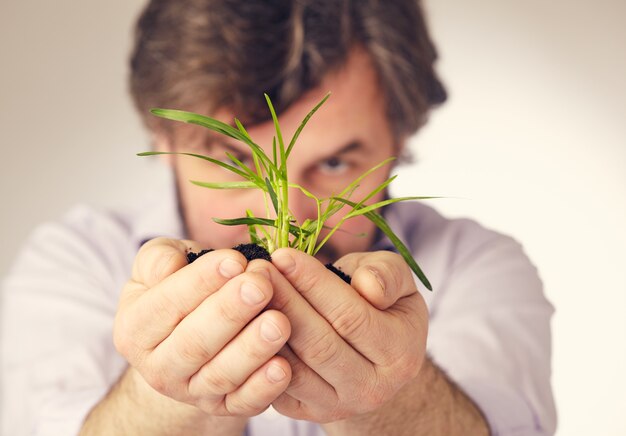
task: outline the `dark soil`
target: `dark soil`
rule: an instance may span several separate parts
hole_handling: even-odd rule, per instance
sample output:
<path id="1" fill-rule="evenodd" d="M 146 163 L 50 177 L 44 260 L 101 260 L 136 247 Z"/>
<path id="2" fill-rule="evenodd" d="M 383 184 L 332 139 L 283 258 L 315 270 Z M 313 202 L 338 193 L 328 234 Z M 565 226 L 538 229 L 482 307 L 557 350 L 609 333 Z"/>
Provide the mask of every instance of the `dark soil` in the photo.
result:
<path id="1" fill-rule="evenodd" d="M 340 268 L 336 267 L 331 263 L 329 263 L 325 265 L 327 269 L 328 269 L 333 272 L 339 277 L 346 282 L 346 283 L 351 284 L 351 276 L 343 272 Z"/>
<path id="2" fill-rule="evenodd" d="M 215 251 L 212 249 L 204 249 L 199 252 L 195 252 L 189 251 L 187 253 L 187 258 L 188 264 L 192 263 L 196 260 L 203 255 L 212 251 Z"/>
<path id="3" fill-rule="evenodd" d="M 255 259 L 262 259 L 271 262 L 271 257 L 268 251 L 264 248 L 256 244 L 249 243 L 247 244 L 241 244 L 232 248 L 243 254 L 247 258 L 248 262 Z"/>
<path id="4" fill-rule="evenodd" d="M 246 244 L 241 244 L 232 248 L 243 254 L 249 262 L 250 261 L 256 259 L 262 259 L 271 262 L 271 257 L 265 248 L 255 244 L 250 243 Z M 340 269 L 336 267 L 331 263 L 325 264 L 325 266 L 348 284 L 351 284 L 351 277 Z M 204 254 L 214 251 L 213 249 L 205 249 L 198 252 L 187 251 L 187 260 L 189 264 L 192 263 Z"/>

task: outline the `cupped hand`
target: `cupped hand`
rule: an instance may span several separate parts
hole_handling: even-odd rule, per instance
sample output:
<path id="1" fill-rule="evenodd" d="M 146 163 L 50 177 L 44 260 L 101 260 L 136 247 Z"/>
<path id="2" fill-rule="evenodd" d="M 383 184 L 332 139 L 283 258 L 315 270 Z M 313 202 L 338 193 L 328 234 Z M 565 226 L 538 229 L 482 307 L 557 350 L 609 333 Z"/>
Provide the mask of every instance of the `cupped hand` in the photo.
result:
<path id="1" fill-rule="evenodd" d="M 175 400 L 193 405 L 210 415 L 229 416 L 253 416 L 266 409 L 286 389 L 291 377 L 291 370 L 287 361 L 276 354 L 290 337 L 291 326 L 286 316 L 275 310 L 263 311 L 274 294 L 268 275 L 264 273 L 246 271 L 247 260 L 235 250 L 217 250 L 206 254 L 191 264 L 187 264 L 186 253 L 189 249 L 199 251 L 200 247 L 191 241 L 181 241 L 159 238 L 145 244 L 136 256 L 131 279 L 123 289 L 114 326 L 114 342 L 118 350 L 154 390 Z"/>
<path id="2" fill-rule="evenodd" d="M 334 264 L 352 276 L 352 284 L 348 285 L 314 258 L 292 249 L 281 249 L 272 254 L 273 265 L 263 262 L 252 261 L 247 270 L 268 270 L 275 291 L 269 307 L 284 313 L 288 318 L 292 328 L 291 338 L 279 354 L 287 359 L 294 373 L 288 388 L 273 403 L 274 408 L 284 415 L 323 423 L 335 421 L 375 410 L 391 398 L 406 383 L 417 376 L 424 360 L 428 325 L 428 312 L 423 299 L 418 292 L 411 272 L 401 256 L 390 252 L 358 253 L 346 256 Z"/>

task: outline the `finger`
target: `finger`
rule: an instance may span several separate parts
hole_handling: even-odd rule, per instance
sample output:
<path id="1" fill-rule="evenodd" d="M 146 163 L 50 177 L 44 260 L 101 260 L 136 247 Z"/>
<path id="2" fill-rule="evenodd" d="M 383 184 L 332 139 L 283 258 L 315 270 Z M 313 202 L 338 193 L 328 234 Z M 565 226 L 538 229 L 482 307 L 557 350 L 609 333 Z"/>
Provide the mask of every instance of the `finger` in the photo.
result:
<path id="1" fill-rule="evenodd" d="M 137 346 L 145 350 L 151 350 L 171 333 L 181 320 L 198 307 L 200 303 L 219 289 L 232 278 L 243 272 L 246 264 L 246 258 L 235 250 L 218 250 L 208 253 L 164 279 L 152 288 L 145 291 L 143 295 L 129 308 L 123 319 L 124 324 L 121 329 L 134 337 Z"/>
<path id="2" fill-rule="evenodd" d="M 267 262 L 252 261 L 249 267 L 250 271 L 263 268 L 267 270 L 270 275 L 274 293 L 273 297 L 268 307 L 278 310 L 287 316 L 291 324 L 292 331 L 289 343 L 295 354 L 310 368 L 336 389 L 343 388 L 359 383 L 373 375 L 374 370 L 370 362 L 366 359 L 341 337 L 332 325 L 309 303 L 273 265 Z M 326 273 L 333 274 L 312 258 Z M 357 299 L 361 297 L 349 288 Z M 346 284 L 339 278 L 340 283 Z"/>
<path id="3" fill-rule="evenodd" d="M 303 362 L 293 351 L 289 345 L 285 345 L 278 354 L 286 359 L 290 366 L 292 371 L 291 381 L 283 394 L 276 399 L 273 404 L 277 411 L 295 419 L 310 419 L 320 416 L 328 410 L 333 410 L 339 402 L 339 398 L 337 393 L 334 388 L 319 375 Z M 316 403 L 310 399 L 321 399 L 321 403 Z"/>
<path id="4" fill-rule="evenodd" d="M 344 256 L 334 264 L 352 277 L 351 286 L 371 304 L 379 310 L 384 310 L 390 307 L 401 298 L 417 292 L 416 284 L 411 272 L 403 258 L 398 254 L 387 251 L 380 251 L 371 253 L 354 253 Z"/>
<path id="5" fill-rule="evenodd" d="M 200 245 L 196 241 L 171 239 L 162 237 L 153 239 L 142 245 L 135 259 L 132 271 L 132 279 L 150 288 L 158 283 L 179 269 L 188 264 L 187 259 L 187 253 L 190 251 L 197 251 L 201 249 Z"/>
<path id="6" fill-rule="evenodd" d="M 278 352 L 288 339 L 290 332 L 290 326 L 286 316 L 276 311 L 267 311 L 254 320 L 196 373 L 191 378 L 189 382 L 189 394 L 194 398 L 200 398 L 208 395 L 217 396 L 222 396 L 235 391 L 249 378 L 251 374 L 264 364 Z"/>
<path id="7" fill-rule="evenodd" d="M 259 414 L 269 406 L 284 390 L 290 381 L 291 375 L 291 371 L 287 362 L 281 357 L 275 356 L 268 362 L 262 366 L 252 374 L 240 388 L 226 396 L 223 404 L 223 408 L 226 415 L 253 416 Z"/>
<path id="8" fill-rule="evenodd" d="M 215 356 L 261 311 L 270 300 L 272 293 L 271 283 L 264 276 L 252 273 L 245 273 L 227 282 L 218 292 L 208 297 L 192 312 L 183 319 L 174 329 L 154 350 L 149 359 L 152 368 L 168 368 L 168 377 L 177 382 L 185 381 L 185 386 L 190 377 Z"/>
<path id="9" fill-rule="evenodd" d="M 131 278 L 123 290 L 119 303 L 120 307 L 124 307 L 134 302 L 138 298 L 145 293 L 145 291 L 158 283 L 166 277 L 170 275 L 187 265 L 186 252 L 186 248 L 196 247 L 198 244 L 193 241 L 183 241 L 161 237 L 153 239 L 143 244 L 136 256 L 133 264 Z"/>
<path id="10" fill-rule="evenodd" d="M 376 311 L 362 296 L 335 274 L 331 272 L 314 258 L 296 250 L 288 249 L 281 249 L 272 254 L 273 263 L 282 274 L 306 300 L 332 327 L 350 346 L 369 359 L 371 355 L 377 353 L 376 344 L 372 343 L 371 336 L 373 332 L 381 328 Z"/>

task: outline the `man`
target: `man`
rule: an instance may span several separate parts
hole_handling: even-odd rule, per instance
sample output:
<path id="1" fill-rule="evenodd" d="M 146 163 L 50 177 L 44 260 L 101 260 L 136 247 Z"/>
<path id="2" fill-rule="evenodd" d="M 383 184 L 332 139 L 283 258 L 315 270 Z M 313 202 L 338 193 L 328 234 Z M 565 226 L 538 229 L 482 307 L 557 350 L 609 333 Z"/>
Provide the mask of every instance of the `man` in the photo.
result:
<path id="1" fill-rule="evenodd" d="M 549 320 L 553 309 L 545 299 L 536 272 L 517 243 L 466 220 L 448 221 L 426 206 L 413 203 L 389 207 L 384 214 L 430 276 L 435 293 L 421 292 L 404 261 L 366 219 L 351 219 L 316 258 L 285 248 L 272 253 L 272 262 L 246 259 L 230 247 L 247 240 L 246 228 L 220 226 L 209 219 L 241 217 L 248 208 L 257 216 L 264 216 L 264 201 L 255 190 L 215 191 L 195 187 L 188 180 L 227 181 L 235 179 L 220 168 L 186 156 L 169 155 L 175 190 L 161 190 L 157 202 L 128 213 L 104 213 L 82 208 L 74 210 L 63 223 L 40 228 L 4 285 L 7 331 L 21 331 L 4 339 L 7 353 L 5 407 L 12 412 L 10 434 L 16 434 L 20 426 L 38 434 L 69 434 L 81 428 L 83 434 L 314 434 L 422 434 L 426 435 L 551 434 L 556 423 L 549 384 Z M 320 197 L 329 197 L 385 158 L 403 154 L 405 141 L 425 122 L 430 108 L 445 101 L 445 93 L 432 68 L 436 57 L 416 1 L 254 1 L 151 1 L 138 22 L 130 90 L 159 151 L 198 152 L 224 160 L 226 150 L 247 163 L 252 155 L 244 145 L 194 126 L 172 123 L 149 116 L 150 107 L 171 107 L 206 113 L 226 122 L 238 117 L 258 144 L 270 151 L 274 132 L 261 94 L 267 91 L 276 105 L 285 137 L 290 138 L 307 112 L 330 90 L 332 96 L 305 128 L 290 158 L 289 178 Z M 315 215 L 315 203 L 294 190 L 289 206 L 299 221 Z M 365 179 L 354 196 L 364 195 L 388 177 L 390 169 L 385 167 Z M 353 276 L 350 286 L 322 266 L 330 261 Z M 188 265 L 186 253 L 210 247 L 216 249 Z"/>

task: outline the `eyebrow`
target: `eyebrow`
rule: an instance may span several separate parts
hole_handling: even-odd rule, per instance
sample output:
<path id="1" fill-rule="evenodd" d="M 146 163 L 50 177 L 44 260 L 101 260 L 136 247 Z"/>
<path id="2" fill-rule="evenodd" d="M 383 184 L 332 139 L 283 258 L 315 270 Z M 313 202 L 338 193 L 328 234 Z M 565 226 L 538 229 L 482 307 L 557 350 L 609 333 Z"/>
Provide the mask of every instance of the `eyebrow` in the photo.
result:
<path id="1" fill-rule="evenodd" d="M 365 147 L 362 141 L 358 140 L 353 140 L 335 150 L 333 150 L 329 153 L 325 154 L 322 158 L 339 155 L 346 154 L 350 152 L 358 151 L 364 149 Z M 236 153 L 240 154 L 244 153 L 252 156 L 252 153 L 247 147 L 241 148 L 219 138 L 212 138 L 211 143 L 216 144 L 225 148 L 229 152 L 233 154 Z"/>
<path id="2" fill-rule="evenodd" d="M 232 154 L 247 154 L 252 155 L 252 152 L 246 147 L 242 147 L 236 146 L 218 137 L 212 137 L 207 141 L 209 145 L 217 145 L 226 149 L 226 151 Z"/>
<path id="3" fill-rule="evenodd" d="M 363 143 L 358 140 L 354 140 L 341 147 L 337 150 L 332 152 L 332 155 L 337 155 L 359 150 L 365 148 Z"/>

